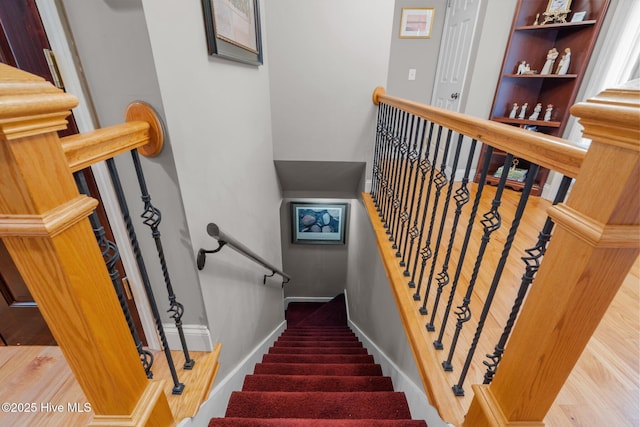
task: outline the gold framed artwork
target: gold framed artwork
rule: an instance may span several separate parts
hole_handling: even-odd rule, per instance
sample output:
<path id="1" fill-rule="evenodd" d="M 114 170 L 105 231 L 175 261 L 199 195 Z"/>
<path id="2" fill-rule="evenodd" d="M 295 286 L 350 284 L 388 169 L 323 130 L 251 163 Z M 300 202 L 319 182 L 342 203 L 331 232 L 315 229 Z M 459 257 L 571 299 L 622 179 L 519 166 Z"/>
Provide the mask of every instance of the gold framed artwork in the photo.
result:
<path id="1" fill-rule="evenodd" d="M 572 0 L 549 0 L 545 13 L 555 13 L 559 12 L 564 13 L 570 13 L 570 7 Z"/>
<path id="2" fill-rule="evenodd" d="M 430 38 L 431 34 L 435 9 L 433 8 L 402 8 L 402 14 L 400 26 L 400 38 Z"/>

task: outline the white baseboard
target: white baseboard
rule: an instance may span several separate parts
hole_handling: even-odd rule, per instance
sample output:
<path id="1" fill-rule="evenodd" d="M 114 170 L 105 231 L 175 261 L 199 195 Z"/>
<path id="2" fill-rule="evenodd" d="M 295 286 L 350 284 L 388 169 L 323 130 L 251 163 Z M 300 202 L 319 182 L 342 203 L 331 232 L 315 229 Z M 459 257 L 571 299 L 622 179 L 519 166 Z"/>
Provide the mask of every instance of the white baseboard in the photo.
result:
<path id="1" fill-rule="evenodd" d="M 196 427 L 208 425 L 211 418 L 218 417 L 224 417 L 230 396 L 232 392 L 241 390 L 245 376 L 253 373 L 255 365 L 261 361 L 263 355 L 267 353 L 269 349 L 286 327 L 286 322 L 283 321 L 271 334 L 260 343 L 223 379 L 217 383 L 210 393 L 208 398 L 200 407 L 195 417 L 191 418 L 187 418 L 178 423 L 178 427 L 184 427 L 191 426 Z"/>
<path id="2" fill-rule="evenodd" d="M 212 351 L 213 345 L 209 329 L 203 325 L 182 325 L 183 331 L 187 345 L 189 351 L 203 351 L 207 352 Z M 177 328 L 173 323 L 162 324 L 163 326 L 170 350 L 183 350 Z"/>
<path id="3" fill-rule="evenodd" d="M 358 327 L 351 319 L 349 315 L 347 293 L 345 289 L 345 300 L 347 308 L 347 317 L 349 326 L 362 342 L 364 347 L 372 354 L 376 363 L 380 364 L 384 375 L 391 377 L 395 391 L 403 392 L 407 399 L 411 414 L 413 419 L 420 419 L 425 420 L 430 427 L 448 427 L 452 425 L 443 422 L 436 410 L 430 403 L 422 388 L 414 382 L 374 343 Z"/>

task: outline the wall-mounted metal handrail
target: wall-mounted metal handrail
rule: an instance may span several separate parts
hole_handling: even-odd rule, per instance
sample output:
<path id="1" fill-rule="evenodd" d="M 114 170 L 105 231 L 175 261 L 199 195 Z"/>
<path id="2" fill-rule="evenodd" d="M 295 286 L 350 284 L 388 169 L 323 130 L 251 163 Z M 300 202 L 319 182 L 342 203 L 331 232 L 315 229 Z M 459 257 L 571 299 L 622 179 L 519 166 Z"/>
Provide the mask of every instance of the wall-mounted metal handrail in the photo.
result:
<path id="1" fill-rule="evenodd" d="M 214 253 L 218 252 L 226 245 L 266 268 L 272 271 L 272 275 L 265 275 L 263 279 L 263 284 L 266 283 L 266 278 L 278 274 L 283 278 L 283 284 L 287 283 L 291 280 L 291 276 L 285 273 L 258 255 L 246 246 L 231 236 L 222 232 L 217 224 L 213 223 L 209 223 L 207 226 L 207 233 L 218 241 L 218 248 L 211 250 L 206 250 L 202 248 L 198 251 L 197 264 L 198 269 L 202 270 L 204 267 L 207 253 Z"/>

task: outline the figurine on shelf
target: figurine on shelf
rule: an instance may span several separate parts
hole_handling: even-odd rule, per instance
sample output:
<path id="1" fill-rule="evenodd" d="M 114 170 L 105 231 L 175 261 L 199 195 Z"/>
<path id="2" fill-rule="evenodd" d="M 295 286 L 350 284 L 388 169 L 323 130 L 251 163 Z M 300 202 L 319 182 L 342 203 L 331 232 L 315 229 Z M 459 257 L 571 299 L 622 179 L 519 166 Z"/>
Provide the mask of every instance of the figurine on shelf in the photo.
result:
<path id="1" fill-rule="evenodd" d="M 553 105 L 552 104 L 548 104 L 546 110 L 545 109 L 544 121 L 550 121 L 553 109 Z"/>
<path id="2" fill-rule="evenodd" d="M 518 117 L 520 119 L 525 119 L 526 115 L 526 111 L 528 106 L 528 103 L 523 103 L 525 104 L 522 104 L 520 113 Z"/>
<path id="3" fill-rule="evenodd" d="M 517 103 L 513 103 L 513 106 L 511 111 L 508 117 L 511 119 L 515 119 L 516 117 L 517 112 L 518 108 L 518 104 Z"/>
<path id="4" fill-rule="evenodd" d="M 533 113 L 529 116 L 529 120 L 537 120 L 541 111 L 542 111 L 542 104 L 538 102 L 534 108 Z"/>
<path id="5" fill-rule="evenodd" d="M 527 65 L 525 60 L 522 60 L 518 66 L 516 74 L 519 75 L 525 74 L 525 73 L 527 69 Z"/>
<path id="6" fill-rule="evenodd" d="M 563 55 L 560 60 L 556 71 L 556 74 L 560 75 L 564 75 L 567 74 L 570 62 L 571 53 L 571 49 L 570 48 L 566 48 Z"/>
<path id="7" fill-rule="evenodd" d="M 539 74 L 544 75 L 551 74 L 553 70 L 553 66 L 555 61 L 559 55 L 559 54 L 556 48 L 554 47 L 548 51 L 545 64 L 543 68 Z"/>
<path id="8" fill-rule="evenodd" d="M 540 13 L 537 13 L 536 16 L 536 18 L 533 24 L 534 26 L 538 26 L 539 25 L 539 21 Z"/>

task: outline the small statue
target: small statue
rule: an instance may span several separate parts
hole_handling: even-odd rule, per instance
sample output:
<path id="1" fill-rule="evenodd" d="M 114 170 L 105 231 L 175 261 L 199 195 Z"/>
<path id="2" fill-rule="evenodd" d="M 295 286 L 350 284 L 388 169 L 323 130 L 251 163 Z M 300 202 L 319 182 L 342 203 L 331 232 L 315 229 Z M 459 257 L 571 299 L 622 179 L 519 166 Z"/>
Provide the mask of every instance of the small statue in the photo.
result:
<path id="1" fill-rule="evenodd" d="M 539 74 L 544 75 L 551 74 L 553 70 L 553 66 L 555 61 L 559 55 L 559 54 L 556 48 L 554 47 L 548 51 L 545 64 L 543 68 Z"/>
<path id="2" fill-rule="evenodd" d="M 526 115 L 526 111 L 528 106 L 528 103 L 524 103 L 521 107 L 521 110 L 518 118 L 521 119 L 525 119 Z"/>
<path id="3" fill-rule="evenodd" d="M 552 104 L 548 104 L 546 110 L 545 109 L 544 121 L 550 121 L 551 119 L 551 115 L 553 110 L 553 106 Z"/>
<path id="4" fill-rule="evenodd" d="M 526 61 L 522 60 L 518 66 L 516 74 L 519 75 L 525 74 L 527 66 Z"/>
<path id="5" fill-rule="evenodd" d="M 534 108 L 533 112 L 530 117 L 529 115 L 529 120 L 537 120 L 542 109 L 542 104 L 538 102 Z"/>
<path id="6" fill-rule="evenodd" d="M 556 70 L 556 74 L 560 75 L 564 75 L 567 74 L 570 62 L 571 53 L 571 49 L 570 48 L 566 48 L 563 55 L 560 60 L 558 66 Z"/>
<path id="7" fill-rule="evenodd" d="M 517 103 L 513 103 L 513 106 L 511 111 L 509 115 L 510 120 L 511 119 L 515 119 L 516 117 L 517 112 L 518 108 L 518 104 Z"/>
<path id="8" fill-rule="evenodd" d="M 533 24 L 534 26 L 538 26 L 539 25 L 539 21 L 540 13 L 537 13 L 536 16 L 536 18 Z"/>

